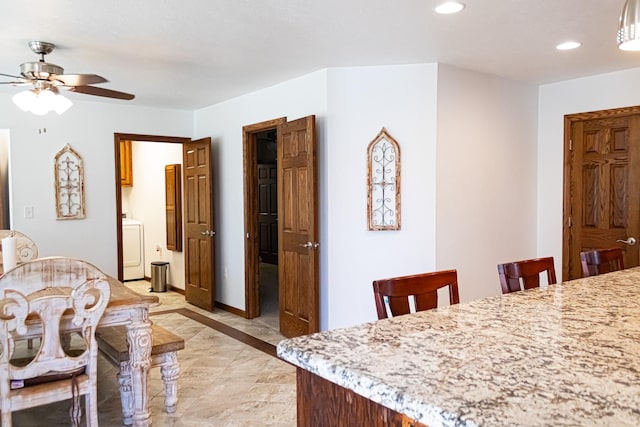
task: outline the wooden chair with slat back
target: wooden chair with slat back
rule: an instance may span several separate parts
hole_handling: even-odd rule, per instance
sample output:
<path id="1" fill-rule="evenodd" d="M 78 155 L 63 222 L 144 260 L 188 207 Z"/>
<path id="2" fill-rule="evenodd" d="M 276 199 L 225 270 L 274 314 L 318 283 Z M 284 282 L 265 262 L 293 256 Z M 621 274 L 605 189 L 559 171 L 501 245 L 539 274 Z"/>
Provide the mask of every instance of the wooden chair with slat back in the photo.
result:
<path id="1" fill-rule="evenodd" d="M 624 254 L 622 249 L 616 246 L 615 248 L 601 249 L 586 251 L 582 251 L 580 255 L 583 273 L 583 277 L 587 277 L 624 269 Z"/>
<path id="2" fill-rule="evenodd" d="M 426 310 L 436 308 L 438 304 L 438 289 L 448 287 L 450 305 L 459 303 L 457 276 L 457 270 L 446 270 L 442 271 L 383 279 L 373 281 L 373 289 L 378 318 L 383 319 L 388 318 L 387 305 L 391 316 L 395 316 L 411 313 L 410 300 L 413 296 L 416 311 Z"/>
<path id="3" fill-rule="evenodd" d="M 497 265 L 502 291 L 505 294 L 526 289 L 536 288 L 540 286 L 540 274 L 546 273 L 548 285 L 556 283 L 556 277 L 553 257 L 539 258 L 499 264 Z"/>

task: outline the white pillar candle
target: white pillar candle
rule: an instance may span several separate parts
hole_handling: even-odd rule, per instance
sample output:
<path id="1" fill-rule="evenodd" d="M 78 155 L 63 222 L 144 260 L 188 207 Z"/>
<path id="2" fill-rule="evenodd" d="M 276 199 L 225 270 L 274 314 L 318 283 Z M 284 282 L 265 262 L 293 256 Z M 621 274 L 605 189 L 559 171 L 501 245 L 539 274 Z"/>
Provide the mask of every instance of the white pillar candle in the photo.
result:
<path id="1" fill-rule="evenodd" d="M 3 271 L 6 272 L 16 267 L 17 263 L 17 237 L 7 237 L 2 239 L 2 253 L 3 267 Z"/>

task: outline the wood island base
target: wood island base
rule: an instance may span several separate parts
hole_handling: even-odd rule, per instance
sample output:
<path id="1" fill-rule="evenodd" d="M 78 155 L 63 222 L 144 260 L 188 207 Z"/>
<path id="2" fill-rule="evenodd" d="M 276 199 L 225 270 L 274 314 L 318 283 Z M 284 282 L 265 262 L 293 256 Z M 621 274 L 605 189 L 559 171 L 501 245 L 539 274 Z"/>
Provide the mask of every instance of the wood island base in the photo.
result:
<path id="1" fill-rule="evenodd" d="M 304 427 L 428 427 L 406 416 L 370 400 L 352 391 L 333 383 L 302 368 L 297 368 L 297 427 Z"/>

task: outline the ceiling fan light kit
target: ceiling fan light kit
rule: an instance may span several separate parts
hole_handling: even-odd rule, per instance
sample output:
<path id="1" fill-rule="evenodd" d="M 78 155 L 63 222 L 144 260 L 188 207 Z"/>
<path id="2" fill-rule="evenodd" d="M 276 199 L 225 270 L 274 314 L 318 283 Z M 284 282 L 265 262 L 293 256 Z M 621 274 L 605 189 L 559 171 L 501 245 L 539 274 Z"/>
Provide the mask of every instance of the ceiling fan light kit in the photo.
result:
<path id="1" fill-rule="evenodd" d="M 620 17 L 618 33 L 617 34 L 617 41 L 619 49 L 627 51 L 640 51 L 640 0 L 626 0 Z"/>
<path id="2" fill-rule="evenodd" d="M 45 62 L 44 57 L 53 51 L 56 46 L 52 43 L 37 41 L 31 41 L 28 45 L 33 52 L 41 56 L 40 60 L 36 62 L 26 62 L 20 65 L 20 76 L 16 76 L 0 73 L 0 76 L 9 77 L 15 80 L 1 83 L 17 86 L 32 84 L 34 88 L 19 93 L 13 96 L 12 100 L 20 109 L 39 115 L 44 115 L 51 111 L 61 114 L 72 106 L 72 102 L 59 93 L 59 88 L 64 88 L 70 91 L 90 95 L 126 100 L 134 99 L 134 95 L 128 93 L 92 86 L 90 85 L 108 82 L 105 78 L 94 74 L 64 74 L 64 69 L 57 65 Z"/>
<path id="3" fill-rule="evenodd" d="M 22 91 L 12 97 L 13 102 L 22 110 L 26 112 L 31 112 L 37 115 L 46 115 L 48 112 L 53 111 L 60 115 L 66 111 L 72 106 L 72 102 L 67 98 L 49 89 L 40 90 L 36 89 L 31 90 Z"/>

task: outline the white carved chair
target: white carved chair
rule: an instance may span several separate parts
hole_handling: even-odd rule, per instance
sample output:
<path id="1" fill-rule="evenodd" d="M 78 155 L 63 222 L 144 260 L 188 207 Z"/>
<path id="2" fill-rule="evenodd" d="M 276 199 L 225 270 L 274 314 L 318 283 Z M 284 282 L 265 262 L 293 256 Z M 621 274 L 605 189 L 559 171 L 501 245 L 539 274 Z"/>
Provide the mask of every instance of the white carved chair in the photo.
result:
<path id="1" fill-rule="evenodd" d="M 4 229 L 0 229 L 0 274 L 2 274 L 4 269 L 3 267 L 2 248 L 1 240 L 7 237 L 13 236 L 16 237 L 16 244 L 17 260 L 18 264 L 38 258 L 38 248 L 34 241 L 26 235 L 18 231 Z M 28 343 L 30 350 L 33 346 L 33 341 L 30 339 Z"/>
<path id="2" fill-rule="evenodd" d="M 6 237 L 15 236 L 16 240 L 17 260 L 18 264 L 36 259 L 38 256 L 38 248 L 34 241 L 29 237 L 23 233 L 14 230 L 0 229 L 0 240 Z M 2 262 L 2 246 L 0 242 L 0 273 L 3 273 Z"/>
<path id="3" fill-rule="evenodd" d="M 85 395 L 86 426 L 98 426 L 97 407 L 97 356 L 98 348 L 95 337 L 95 330 L 108 303 L 110 290 L 107 278 L 98 268 L 86 262 L 62 257 L 49 257 L 23 263 L 0 277 L 0 343 L 2 350 L 0 357 L 0 406 L 2 427 L 12 426 L 12 412 L 53 402 L 71 399 L 71 426 L 78 426 L 80 422 L 80 396 Z M 70 349 L 64 350 L 59 337 L 64 330 L 77 330 L 79 334 L 74 334 L 84 347 L 75 352 Z M 35 333 L 41 336 L 40 345 L 33 356 L 20 357 L 21 344 Z"/>

